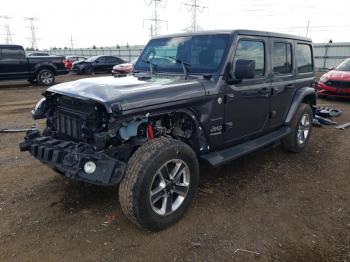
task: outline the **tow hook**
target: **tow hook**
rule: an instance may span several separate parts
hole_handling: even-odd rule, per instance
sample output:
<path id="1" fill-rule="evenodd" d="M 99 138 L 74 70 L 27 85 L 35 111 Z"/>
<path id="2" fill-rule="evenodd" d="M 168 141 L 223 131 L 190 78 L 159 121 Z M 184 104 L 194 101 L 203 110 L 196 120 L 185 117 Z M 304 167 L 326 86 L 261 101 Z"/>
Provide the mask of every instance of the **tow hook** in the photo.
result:
<path id="1" fill-rule="evenodd" d="M 147 127 L 147 137 L 150 141 L 150 139 L 154 139 L 154 132 L 153 128 L 151 124 L 148 124 Z"/>

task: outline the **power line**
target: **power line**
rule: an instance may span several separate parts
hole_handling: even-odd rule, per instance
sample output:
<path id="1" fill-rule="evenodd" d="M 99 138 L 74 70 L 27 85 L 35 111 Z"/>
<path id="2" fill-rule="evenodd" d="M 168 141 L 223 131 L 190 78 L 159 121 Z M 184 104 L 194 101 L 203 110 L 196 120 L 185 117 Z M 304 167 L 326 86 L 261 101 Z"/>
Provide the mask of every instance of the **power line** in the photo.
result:
<path id="1" fill-rule="evenodd" d="M 185 29 L 188 31 L 193 31 L 193 32 L 201 30 L 201 29 L 198 24 L 198 13 L 202 13 L 208 7 L 200 5 L 199 4 L 199 0 L 190 0 L 186 3 L 182 3 L 188 8 L 188 10 L 191 14 L 191 26 Z"/>
<path id="2" fill-rule="evenodd" d="M 6 15 L 2 16 L 0 16 L 0 18 L 4 19 L 6 21 L 5 24 L 5 35 L 6 35 L 5 39 L 5 43 L 7 44 L 11 44 L 13 42 L 12 39 L 12 35 L 10 30 L 10 26 L 8 22 L 8 20 L 12 17 L 10 17 Z"/>
<path id="3" fill-rule="evenodd" d="M 29 21 L 30 26 L 29 27 L 31 34 L 30 40 L 31 46 L 32 49 L 34 50 L 38 49 L 37 41 L 38 39 L 37 40 L 35 29 L 36 29 L 34 25 L 34 21 L 38 20 L 38 18 L 30 17 L 25 17 L 24 19 L 28 21 Z"/>
<path id="4" fill-rule="evenodd" d="M 151 37 L 156 36 L 160 33 L 161 25 L 163 23 L 169 23 L 167 22 L 169 21 L 160 19 L 159 13 L 159 9 L 161 8 L 165 8 L 166 4 L 166 1 L 162 0 L 152 0 L 148 3 L 145 2 L 147 6 L 152 6 L 150 5 L 154 4 L 154 8 L 153 17 L 151 18 L 144 19 L 152 22 L 150 26 L 150 35 Z"/>

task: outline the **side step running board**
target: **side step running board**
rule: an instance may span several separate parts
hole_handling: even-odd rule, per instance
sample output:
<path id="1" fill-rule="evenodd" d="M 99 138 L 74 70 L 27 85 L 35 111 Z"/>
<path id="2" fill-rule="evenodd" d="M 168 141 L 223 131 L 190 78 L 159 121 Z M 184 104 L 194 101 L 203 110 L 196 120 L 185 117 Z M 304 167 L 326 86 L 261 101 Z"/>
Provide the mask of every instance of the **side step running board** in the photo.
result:
<path id="1" fill-rule="evenodd" d="M 232 147 L 218 151 L 213 152 L 199 156 L 203 159 L 207 160 L 211 165 L 215 166 L 219 166 L 247 154 L 257 150 L 274 142 L 282 138 L 290 133 L 290 127 L 285 126 L 275 131 L 263 136 Z"/>

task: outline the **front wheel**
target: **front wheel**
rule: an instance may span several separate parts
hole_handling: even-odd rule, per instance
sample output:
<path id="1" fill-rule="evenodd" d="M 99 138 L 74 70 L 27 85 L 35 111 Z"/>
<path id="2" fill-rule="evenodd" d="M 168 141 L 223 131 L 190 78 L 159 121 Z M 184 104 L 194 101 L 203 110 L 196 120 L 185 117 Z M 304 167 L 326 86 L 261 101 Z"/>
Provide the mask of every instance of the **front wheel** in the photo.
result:
<path id="1" fill-rule="evenodd" d="M 285 149 L 291 152 L 297 153 L 302 151 L 308 143 L 311 134 L 313 119 L 313 113 L 310 105 L 302 103 L 299 107 L 292 121 L 291 126 L 291 133 L 287 136 L 282 139 L 282 144 Z"/>
<path id="2" fill-rule="evenodd" d="M 165 138 L 157 138 L 149 141 L 143 145 L 133 154 L 128 163 L 125 176 L 122 181 L 119 188 L 119 198 L 122 209 L 126 216 L 134 223 L 143 228 L 153 231 L 161 230 L 177 222 L 184 214 L 190 205 L 194 197 L 198 187 L 199 175 L 199 167 L 197 158 L 195 153 L 187 144 L 173 139 Z"/>
<path id="3" fill-rule="evenodd" d="M 55 76 L 53 72 L 52 71 L 47 69 L 42 69 L 44 70 L 40 70 L 37 75 L 37 81 L 40 85 L 49 86 L 53 84 L 55 80 Z"/>

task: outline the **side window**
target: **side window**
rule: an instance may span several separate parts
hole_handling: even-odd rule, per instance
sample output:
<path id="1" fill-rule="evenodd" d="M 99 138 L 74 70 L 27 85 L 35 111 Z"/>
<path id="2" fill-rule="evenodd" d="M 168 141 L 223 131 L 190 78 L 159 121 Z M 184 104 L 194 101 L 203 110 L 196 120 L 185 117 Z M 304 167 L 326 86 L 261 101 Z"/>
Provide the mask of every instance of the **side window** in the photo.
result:
<path id="1" fill-rule="evenodd" d="M 107 63 L 113 64 L 111 63 L 113 63 L 117 64 L 119 61 L 117 58 L 113 57 L 107 57 L 106 61 L 107 59 Z"/>
<path id="2" fill-rule="evenodd" d="M 272 59 L 273 69 L 274 73 L 283 74 L 287 74 L 292 72 L 292 45 L 288 43 L 276 42 L 273 44 Z"/>
<path id="3" fill-rule="evenodd" d="M 12 60 L 20 59 L 24 59 L 25 58 L 25 54 L 24 52 L 21 48 L 11 47 L 2 47 L 1 50 L 1 59 Z"/>
<path id="4" fill-rule="evenodd" d="M 100 64 L 105 63 L 105 57 L 102 57 L 98 58 L 95 62 Z"/>
<path id="5" fill-rule="evenodd" d="M 264 42 L 256 40 L 243 40 L 239 41 L 234 60 L 234 64 L 235 66 L 237 60 L 254 60 L 256 68 L 255 69 L 255 74 L 257 77 L 262 76 L 265 74 L 265 47 Z"/>
<path id="6" fill-rule="evenodd" d="M 298 72 L 299 73 L 305 73 L 312 72 L 313 70 L 312 54 L 311 50 L 311 46 L 307 44 L 297 44 L 296 47 L 296 64 Z"/>

